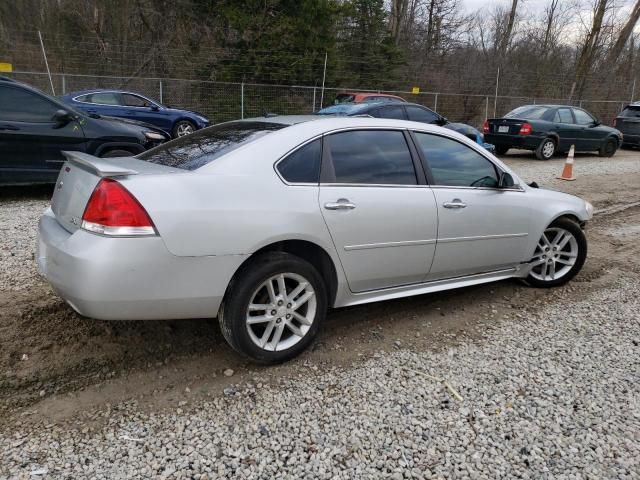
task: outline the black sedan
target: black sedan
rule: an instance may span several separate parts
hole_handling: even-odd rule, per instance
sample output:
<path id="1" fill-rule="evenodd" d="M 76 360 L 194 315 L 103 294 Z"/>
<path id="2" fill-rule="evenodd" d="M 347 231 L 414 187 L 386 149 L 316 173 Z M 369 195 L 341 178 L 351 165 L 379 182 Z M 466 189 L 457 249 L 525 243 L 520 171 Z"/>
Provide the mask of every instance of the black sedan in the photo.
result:
<path id="1" fill-rule="evenodd" d="M 622 132 L 623 136 L 623 146 L 628 147 L 640 147 L 640 102 L 636 102 L 626 106 L 614 121 L 614 126 Z"/>
<path id="2" fill-rule="evenodd" d="M 38 184 L 54 183 L 65 160 L 61 152 L 65 150 L 81 151 L 100 157 L 132 156 L 170 139 L 169 135 L 164 131 L 143 123 L 83 113 L 32 87 L 5 77 L 0 77 L 0 185 Z"/>
<path id="3" fill-rule="evenodd" d="M 585 152 L 596 151 L 603 157 L 612 157 L 622 144 L 622 133 L 614 128 L 603 125 L 593 116 L 581 108 L 559 105 L 525 105 L 517 108 L 507 114 L 503 118 L 489 119 L 484 124 L 483 131 L 486 141 L 495 144 L 498 154 L 506 154 L 510 148 L 533 150 L 539 160 L 549 160 L 554 154 L 567 152 L 573 144 L 576 150 Z"/>

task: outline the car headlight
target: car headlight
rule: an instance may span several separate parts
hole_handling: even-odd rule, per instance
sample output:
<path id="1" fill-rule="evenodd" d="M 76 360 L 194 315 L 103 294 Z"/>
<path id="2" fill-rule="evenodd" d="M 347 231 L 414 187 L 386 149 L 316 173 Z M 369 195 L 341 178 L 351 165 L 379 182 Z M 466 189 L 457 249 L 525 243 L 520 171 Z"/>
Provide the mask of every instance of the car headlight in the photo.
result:
<path id="1" fill-rule="evenodd" d="M 165 137 L 159 133 L 147 131 L 146 133 L 145 131 L 145 136 L 147 139 L 157 141 L 161 141 L 165 140 Z"/>
<path id="2" fill-rule="evenodd" d="M 593 216 L 594 212 L 594 208 L 592 204 L 590 202 L 586 201 L 585 202 L 585 207 L 588 217 L 588 219 L 591 219 Z"/>

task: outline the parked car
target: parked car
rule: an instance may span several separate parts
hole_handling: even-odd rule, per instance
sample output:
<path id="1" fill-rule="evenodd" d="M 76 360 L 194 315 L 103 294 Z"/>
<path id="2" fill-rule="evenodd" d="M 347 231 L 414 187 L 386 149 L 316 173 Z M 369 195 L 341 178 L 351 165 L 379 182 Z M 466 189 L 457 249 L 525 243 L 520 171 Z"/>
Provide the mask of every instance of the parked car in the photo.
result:
<path id="1" fill-rule="evenodd" d="M 623 136 L 623 146 L 628 147 L 640 147 L 640 101 L 626 106 L 614 121 L 614 126 L 622 132 Z"/>
<path id="2" fill-rule="evenodd" d="M 0 77 L 0 185 L 54 183 L 64 160 L 61 150 L 77 150 L 101 157 L 132 156 L 169 139 L 169 135 L 153 126 L 131 121 L 103 118 L 78 111 L 54 98 L 32 87 L 5 77 Z"/>
<path id="3" fill-rule="evenodd" d="M 603 125 L 592 115 L 584 109 L 562 105 L 524 105 L 513 110 L 501 118 L 488 119 L 483 126 L 483 132 L 487 141 L 495 145 L 497 153 L 503 155 L 511 148 L 533 150 L 539 160 L 548 160 L 558 153 L 567 153 L 573 144 L 576 151 L 597 151 L 601 157 L 612 157 L 622 143 L 622 133 L 616 129 Z"/>
<path id="4" fill-rule="evenodd" d="M 395 95 L 372 92 L 343 92 L 337 94 L 333 104 L 337 104 L 371 102 L 407 102 L 404 98 Z"/>
<path id="5" fill-rule="evenodd" d="M 63 298 L 80 314 L 99 319 L 168 319 L 218 317 L 222 333 L 233 348 L 261 363 L 281 362 L 303 351 L 313 341 L 328 309 L 433 292 L 516 277 L 538 288 L 565 284 L 581 270 L 588 246 L 581 226 L 592 217 L 593 206 L 569 194 L 527 186 L 512 170 L 472 141 L 456 133 L 423 123 L 371 118 L 319 118 L 312 116 L 284 116 L 223 123 L 172 141 L 134 157 L 109 161 L 78 152 L 69 152 L 50 206 L 39 221 L 38 268 Z"/>
<path id="6" fill-rule="evenodd" d="M 437 125 L 456 131 L 466 136 L 487 149 L 493 152 L 494 148 L 492 145 L 485 143 L 483 134 L 480 131 L 469 125 L 461 123 L 451 123 L 444 117 L 430 109 L 419 104 L 405 102 L 403 104 L 383 102 L 364 102 L 355 104 L 339 104 L 324 108 L 315 114 L 320 115 L 363 116 L 370 116 L 378 118 L 403 119 Z"/>
<path id="7" fill-rule="evenodd" d="M 209 126 L 209 119 L 201 113 L 169 107 L 138 93 L 118 90 L 104 90 L 88 90 L 70 93 L 62 97 L 65 102 L 74 107 L 89 113 L 94 113 L 107 116 L 126 118 L 146 122 L 171 133 L 172 137 L 175 138 L 192 133 L 197 130 Z"/>

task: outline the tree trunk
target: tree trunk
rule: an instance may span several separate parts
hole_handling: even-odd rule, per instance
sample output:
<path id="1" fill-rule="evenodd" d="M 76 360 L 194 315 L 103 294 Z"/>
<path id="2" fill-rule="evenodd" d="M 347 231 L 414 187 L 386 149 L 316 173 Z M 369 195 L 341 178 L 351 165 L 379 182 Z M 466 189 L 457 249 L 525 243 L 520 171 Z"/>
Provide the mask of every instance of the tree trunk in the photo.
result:
<path id="1" fill-rule="evenodd" d="M 499 58 L 503 59 L 510 44 L 516 17 L 517 8 L 518 0 L 512 0 L 512 4 L 507 25 L 500 43 L 499 54 Z"/>
<path id="2" fill-rule="evenodd" d="M 622 51 L 629 40 L 634 29 L 640 18 L 640 0 L 638 0 L 632 10 L 627 22 L 620 32 L 613 47 L 612 47 L 607 56 L 607 64 L 612 65 L 617 62 Z"/>
<path id="3" fill-rule="evenodd" d="M 577 96 L 582 98 L 586 84 L 586 78 L 593 64 L 595 50 L 599 42 L 604 16 L 609 5 L 614 0 L 598 0 L 594 13 L 593 23 L 591 28 L 587 35 L 579 57 L 577 62 L 575 80 Z"/>

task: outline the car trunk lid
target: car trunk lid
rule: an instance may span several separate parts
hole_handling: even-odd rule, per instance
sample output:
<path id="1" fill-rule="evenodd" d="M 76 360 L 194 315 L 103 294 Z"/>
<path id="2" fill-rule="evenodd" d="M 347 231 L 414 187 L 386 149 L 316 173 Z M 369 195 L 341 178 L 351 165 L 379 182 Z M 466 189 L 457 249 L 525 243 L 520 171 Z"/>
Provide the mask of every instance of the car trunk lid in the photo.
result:
<path id="1" fill-rule="evenodd" d="M 499 135 L 517 135 L 519 132 L 523 124 L 527 123 L 527 120 L 522 119 L 510 118 L 498 118 L 496 119 L 488 119 L 487 123 L 489 127 L 489 131 L 484 133 Z"/>
<path id="2" fill-rule="evenodd" d="M 61 153 L 68 159 L 62 167 L 55 186 L 51 206 L 58 222 L 68 231 L 74 232 L 80 228 L 84 211 L 93 191 L 102 178 L 125 178 L 136 175 L 176 173 L 181 171 L 176 169 L 150 163 L 130 157 L 100 158 L 81 152 L 70 152 L 66 151 Z"/>

